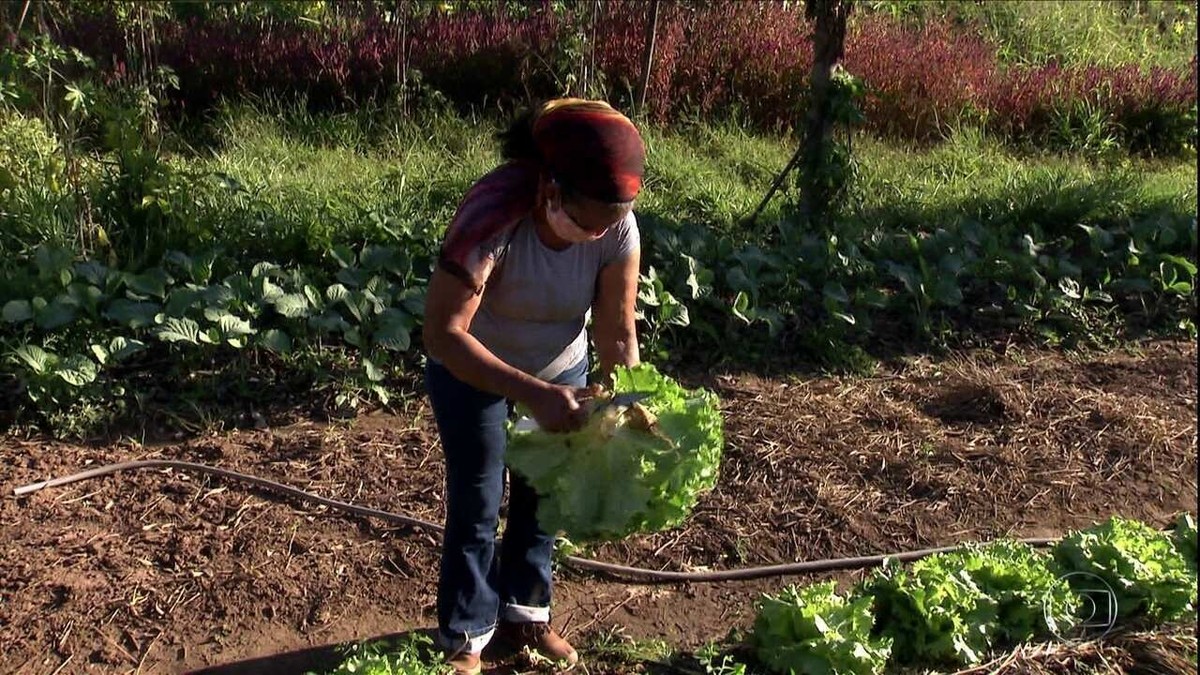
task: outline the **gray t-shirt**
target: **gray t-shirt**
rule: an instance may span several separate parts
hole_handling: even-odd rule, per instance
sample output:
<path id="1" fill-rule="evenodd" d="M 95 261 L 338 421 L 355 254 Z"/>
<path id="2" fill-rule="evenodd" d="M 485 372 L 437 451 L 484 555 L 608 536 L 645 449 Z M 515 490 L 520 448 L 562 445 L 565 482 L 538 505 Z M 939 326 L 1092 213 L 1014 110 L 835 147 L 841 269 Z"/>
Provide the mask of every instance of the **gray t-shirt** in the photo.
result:
<path id="1" fill-rule="evenodd" d="M 612 227 L 598 240 L 581 244 L 574 244 L 561 251 L 552 250 L 540 241 L 532 218 L 523 219 L 497 251 L 497 265 L 486 282 L 479 307 L 468 332 L 504 362 L 542 380 L 551 380 L 586 357 L 588 345 L 586 328 L 600 270 L 608 264 L 622 260 L 639 247 L 639 231 L 632 211 L 627 218 Z"/>

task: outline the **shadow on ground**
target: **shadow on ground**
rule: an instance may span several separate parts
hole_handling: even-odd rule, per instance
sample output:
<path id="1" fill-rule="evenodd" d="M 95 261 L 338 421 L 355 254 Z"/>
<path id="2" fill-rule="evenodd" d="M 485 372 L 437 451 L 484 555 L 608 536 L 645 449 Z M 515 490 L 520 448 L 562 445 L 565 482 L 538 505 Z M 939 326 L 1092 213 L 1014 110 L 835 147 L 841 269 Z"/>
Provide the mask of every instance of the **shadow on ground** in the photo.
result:
<path id="1" fill-rule="evenodd" d="M 402 642 L 415 635 L 424 635 L 432 638 L 433 632 L 431 628 L 397 633 L 384 634 L 365 639 L 317 646 L 299 650 L 263 656 L 205 668 L 189 671 L 184 675 L 297 675 L 303 673 L 324 673 L 337 667 L 346 657 L 347 650 L 354 644 L 379 641 Z"/>
<path id="2" fill-rule="evenodd" d="M 298 675 L 306 673 L 320 674 L 330 672 L 345 660 L 350 646 L 367 642 L 405 643 L 416 636 L 434 637 L 434 629 L 429 628 L 380 635 L 364 639 L 317 646 L 305 649 L 269 655 L 188 671 L 184 675 Z M 642 658 L 636 654 L 590 644 L 580 647 L 584 658 L 580 673 L 623 675 L 627 673 L 642 673 L 653 675 L 700 672 L 693 669 L 694 659 L 683 653 L 675 654 L 666 661 Z M 493 643 L 484 652 L 485 668 L 482 675 L 520 675 L 526 673 L 547 673 L 552 671 L 532 664 L 519 654 Z M 423 651 L 427 663 L 438 663 L 438 656 L 430 651 Z"/>

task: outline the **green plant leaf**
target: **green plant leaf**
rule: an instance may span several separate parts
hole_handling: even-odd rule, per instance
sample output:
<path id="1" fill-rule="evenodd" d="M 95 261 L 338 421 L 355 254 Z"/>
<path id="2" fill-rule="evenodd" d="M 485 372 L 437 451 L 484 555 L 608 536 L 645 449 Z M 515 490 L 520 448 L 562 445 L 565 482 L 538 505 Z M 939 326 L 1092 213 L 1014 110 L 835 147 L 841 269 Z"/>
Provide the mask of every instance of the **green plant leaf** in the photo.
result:
<path id="1" fill-rule="evenodd" d="M 47 352 L 42 348 L 36 345 L 26 344 L 14 349 L 13 354 L 17 360 L 35 373 L 41 375 L 47 374 L 50 367 L 56 359 L 53 355 Z"/>
<path id="2" fill-rule="evenodd" d="M 211 280 L 213 269 L 217 255 L 215 251 L 208 251 L 192 257 L 180 251 L 171 251 L 165 256 L 164 261 L 177 267 L 184 272 L 191 283 L 199 285 L 206 285 Z"/>
<path id="3" fill-rule="evenodd" d="M 358 264 L 365 269 L 371 272 L 376 273 L 388 271 L 395 267 L 396 255 L 395 249 L 382 246 L 366 245 L 359 256 Z"/>
<path id="4" fill-rule="evenodd" d="M 147 349 L 147 344 L 139 340 L 117 336 L 109 342 L 107 349 L 110 360 L 115 363 L 120 362 L 137 353 Z"/>
<path id="5" fill-rule="evenodd" d="M 731 311 L 735 317 L 747 324 L 751 324 L 751 320 L 747 315 L 749 308 L 749 296 L 743 291 L 738 291 L 731 306 Z"/>
<path id="6" fill-rule="evenodd" d="M 163 308 L 163 312 L 169 316 L 183 317 L 201 305 L 205 300 L 205 290 L 194 286 L 171 289 Z"/>
<path id="7" fill-rule="evenodd" d="M 275 299 L 274 306 L 277 312 L 287 318 L 307 318 L 310 314 L 310 308 L 309 301 L 305 294 L 301 293 L 287 293 Z"/>
<path id="8" fill-rule="evenodd" d="M 1194 277 L 1197 272 L 1197 266 L 1193 263 L 1185 258 L 1169 254 L 1161 254 L 1161 258 L 1172 263 L 1182 269 L 1185 270 L 1188 275 Z"/>
<path id="9" fill-rule="evenodd" d="M 81 387 L 94 382 L 98 374 L 98 368 L 96 363 L 84 355 L 74 354 L 63 359 L 54 369 L 55 375 L 72 386 Z"/>
<path id="10" fill-rule="evenodd" d="M 1114 516 L 1100 525 L 1073 532 L 1060 540 L 1053 550 L 1054 557 L 1065 572 L 1083 572 L 1087 574 L 1070 578 L 1073 583 L 1085 584 L 1089 576 L 1101 578 L 1114 595 L 1118 617 L 1122 618 L 1145 616 L 1155 621 L 1169 621 L 1195 615 L 1197 587 L 1193 568 L 1167 534 L 1143 523 Z"/>
<path id="11" fill-rule="evenodd" d="M 293 348 L 292 339 L 286 332 L 278 329 L 269 329 L 261 334 L 259 338 L 259 344 L 270 351 L 280 355 L 285 356 L 291 353 Z"/>
<path id="12" fill-rule="evenodd" d="M 375 343 L 386 349 L 396 351 L 407 351 L 411 345 L 411 331 L 415 326 L 415 321 L 407 314 L 401 310 L 394 308 L 388 308 L 379 316 L 377 328 L 373 336 Z"/>
<path id="13" fill-rule="evenodd" d="M 162 323 L 153 330 L 154 335 L 164 342 L 183 343 L 195 345 L 214 342 L 211 336 L 201 330 L 199 324 L 190 318 L 164 317 Z"/>
<path id="14" fill-rule="evenodd" d="M 339 314 L 333 310 L 328 310 L 318 315 L 313 316 L 308 319 L 308 324 L 322 333 L 331 334 L 343 333 L 351 329 L 351 325 Z"/>
<path id="15" fill-rule="evenodd" d="M 350 291 L 341 283 L 330 285 L 326 290 L 326 297 L 331 303 L 346 302 L 350 297 Z"/>
<path id="16" fill-rule="evenodd" d="M 282 276 L 282 268 L 277 264 L 265 261 L 254 264 L 250 275 L 252 279 L 261 278 L 277 278 Z"/>
<path id="17" fill-rule="evenodd" d="M 134 329 L 138 329 L 150 326 L 155 323 L 155 317 L 159 312 L 161 308 L 157 303 L 147 302 L 136 302 L 123 298 L 119 298 L 112 301 L 104 314 L 106 318 Z"/>
<path id="18" fill-rule="evenodd" d="M 664 290 L 660 298 L 661 302 L 659 313 L 661 319 L 667 324 L 685 327 L 690 324 L 690 316 L 687 307 L 678 301 L 673 295 Z"/>
<path id="19" fill-rule="evenodd" d="M 370 358 L 364 358 L 363 361 L 364 371 L 369 381 L 377 383 L 383 381 L 385 378 L 385 374 Z"/>
<path id="20" fill-rule="evenodd" d="M 723 446 L 723 428 L 716 396 L 705 390 L 688 390 L 645 363 L 633 368 L 616 368 L 613 392 L 647 391 L 653 394 L 639 404 L 655 418 L 653 423 L 633 410 L 627 412 L 615 406 L 589 417 L 585 428 L 569 433 L 547 433 L 528 419 L 509 425 L 509 444 L 505 459 L 511 468 L 525 477 L 540 495 L 537 518 L 546 532 L 563 532 L 573 541 L 621 538 L 633 532 L 657 531 L 676 525 L 686 517 L 698 499 L 715 485 Z"/>
<path id="21" fill-rule="evenodd" d="M 31 320 L 34 315 L 32 307 L 29 301 L 25 300 L 11 300 L 4 304 L 2 312 L 2 317 L 5 322 L 10 323 L 22 323 Z"/>
<path id="22" fill-rule="evenodd" d="M 61 284 L 62 272 L 66 271 L 70 273 L 71 264 L 74 254 L 71 250 L 53 245 L 42 244 L 38 246 L 34 254 L 34 261 L 40 278 L 44 280 L 58 280 Z"/>
<path id="23" fill-rule="evenodd" d="M 77 315 L 77 303 L 67 295 L 61 295 L 54 298 L 46 307 L 35 312 L 35 323 L 44 330 L 50 331 L 68 324 L 74 321 Z"/>
<path id="24" fill-rule="evenodd" d="M 163 269 L 155 267 L 138 274 L 125 274 L 124 278 L 126 286 L 137 294 L 161 299 L 165 299 L 167 285 L 172 281 Z"/>
<path id="25" fill-rule="evenodd" d="M 356 257 L 353 251 L 347 246 L 339 244 L 334 246 L 330 251 L 331 255 L 338 264 L 343 268 L 348 268 L 354 266 L 356 262 Z"/>
<path id="26" fill-rule="evenodd" d="M 74 269 L 76 274 L 93 285 L 103 287 L 107 282 L 109 271 L 107 267 L 98 261 L 94 260 L 89 260 L 75 263 Z"/>
<path id="27" fill-rule="evenodd" d="M 105 346 L 98 344 L 93 344 L 89 346 L 91 351 L 100 365 L 107 365 L 109 355 L 109 351 Z"/>
<path id="28" fill-rule="evenodd" d="M 423 286 L 404 289 L 400 297 L 400 301 L 405 310 L 415 316 L 422 317 L 425 313 L 427 289 Z"/>
<path id="29" fill-rule="evenodd" d="M 225 338 L 253 335 L 258 332 L 251 325 L 249 321 L 230 314 L 219 317 L 216 323 Z"/>
<path id="30" fill-rule="evenodd" d="M 315 310 L 320 311 L 325 308 L 325 301 L 318 288 L 307 283 L 304 287 L 304 294 L 311 306 Z"/>

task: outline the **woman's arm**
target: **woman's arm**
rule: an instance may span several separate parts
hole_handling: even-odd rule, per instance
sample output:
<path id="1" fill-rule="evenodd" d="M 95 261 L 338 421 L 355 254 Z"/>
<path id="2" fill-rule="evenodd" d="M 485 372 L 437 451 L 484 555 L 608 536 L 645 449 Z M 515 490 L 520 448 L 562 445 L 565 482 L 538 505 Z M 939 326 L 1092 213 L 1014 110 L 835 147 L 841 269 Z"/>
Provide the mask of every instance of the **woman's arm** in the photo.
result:
<path id="1" fill-rule="evenodd" d="M 426 351 L 439 361 L 459 379 L 475 388 L 493 393 L 527 404 L 547 387 L 546 383 L 506 364 L 469 333 L 469 328 L 482 298 L 459 280 L 439 267 L 434 271 L 427 292 L 425 321 L 422 336 Z"/>
<path id="2" fill-rule="evenodd" d="M 601 377 L 606 380 L 616 366 L 636 366 L 640 361 L 635 318 L 640 262 L 640 249 L 634 248 L 626 257 L 602 268 L 597 282 L 597 295 L 593 305 L 593 339 L 599 356 Z"/>

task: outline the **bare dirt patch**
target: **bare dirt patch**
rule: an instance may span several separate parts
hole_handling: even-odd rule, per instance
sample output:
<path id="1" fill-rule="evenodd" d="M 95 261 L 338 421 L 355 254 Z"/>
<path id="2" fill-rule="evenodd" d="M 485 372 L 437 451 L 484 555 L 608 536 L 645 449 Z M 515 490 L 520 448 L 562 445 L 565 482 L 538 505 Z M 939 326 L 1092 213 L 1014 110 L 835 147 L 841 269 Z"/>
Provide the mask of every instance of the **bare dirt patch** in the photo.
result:
<path id="1" fill-rule="evenodd" d="M 327 496 L 437 521 L 442 517 L 442 464 L 428 405 L 416 397 L 397 415 L 364 417 L 347 426 L 301 422 L 287 427 L 222 433 L 149 448 L 129 440 L 91 446 L 12 438 L 0 441 L 0 492 L 0 672 L 181 672 L 432 626 L 438 540 L 424 532 L 338 514 L 230 483 L 170 470 L 125 474 L 13 499 L 12 488 L 95 464 L 155 457 L 205 462 L 278 480 Z M 1052 352 L 973 352 L 939 360 L 917 358 L 871 378 L 771 378 L 724 372 L 683 378 L 719 393 L 726 418 L 727 448 L 720 481 L 683 528 L 596 547 L 590 554 L 604 560 L 672 570 L 712 569 L 893 551 L 1005 536 L 1050 536 L 1118 514 L 1161 524 L 1179 510 L 1196 510 L 1196 345 L 1156 341 L 1135 352 L 1074 357 Z M 793 580 L 778 579 L 715 585 L 627 586 L 564 570 L 557 592 L 555 621 L 575 638 L 621 627 L 627 635 L 691 647 L 749 624 L 757 594 Z M 314 652 L 224 672 L 296 672 L 321 663 L 328 653 Z"/>

